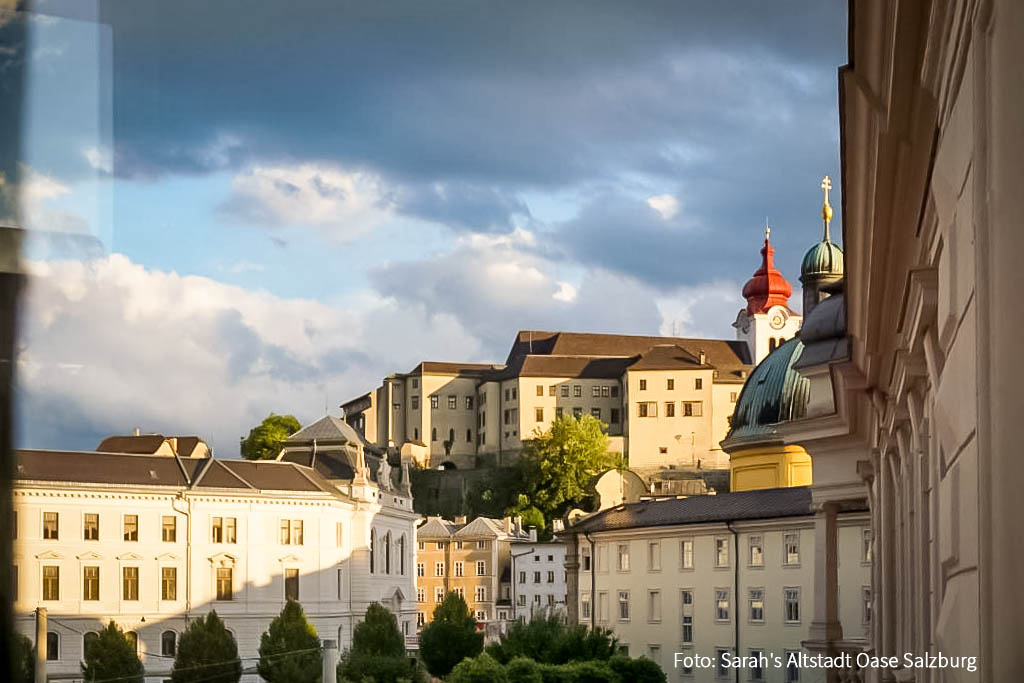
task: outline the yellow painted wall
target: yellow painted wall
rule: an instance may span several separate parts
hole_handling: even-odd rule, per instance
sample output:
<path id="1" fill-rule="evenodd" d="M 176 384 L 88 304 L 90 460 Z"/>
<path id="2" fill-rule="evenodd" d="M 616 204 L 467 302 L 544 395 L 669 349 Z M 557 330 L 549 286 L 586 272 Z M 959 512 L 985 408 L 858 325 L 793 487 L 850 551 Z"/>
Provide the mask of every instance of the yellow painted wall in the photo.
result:
<path id="1" fill-rule="evenodd" d="M 758 447 L 736 450 L 731 454 L 730 467 L 730 491 L 740 491 L 784 487 L 808 486 L 813 483 L 811 456 L 801 447 L 793 445 Z"/>

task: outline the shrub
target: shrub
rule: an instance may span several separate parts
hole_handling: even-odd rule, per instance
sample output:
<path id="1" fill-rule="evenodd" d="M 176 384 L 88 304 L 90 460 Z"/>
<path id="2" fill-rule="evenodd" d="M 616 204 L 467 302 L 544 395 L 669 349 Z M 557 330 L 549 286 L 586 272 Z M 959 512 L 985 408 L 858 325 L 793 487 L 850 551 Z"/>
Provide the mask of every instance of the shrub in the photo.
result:
<path id="1" fill-rule="evenodd" d="M 506 667 L 506 671 L 509 681 L 516 683 L 544 683 L 542 671 L 542 666 L 535 661 L 524 657 L 517 657 L 509 662 Z"/>
<path id="2" fill-rule="evenodd" d="M 319 683 L 322 675 L 322 658 L 318 636 L 315 629 L 308 621 L 299 603 L 289 600 L 281 612 L 271 623 L 267 631 L 261 635 L 257 671 L 262 678 L 269 683 Z"/>
<path id="3" fill-rule="evenodd" d="M 242 666 L 238 654 L 237 643 L 215 611 L 211 611 L 204 617 L 200 617 L 190 623 L 180 637 L 171 676 L 172 683 L 238 683 L 242 674 Z"/>
<path id="4" fill-rule="evenodd" d="M 467 657 L 474 657 L 482 652 L 483 644 L 483 634 L 476 631 L 476 622 L 470 613 L 466 601 L 455 592 L 447 594 L 443 601 L 435 610 L 432 621 L 423 628 L 420 634 L 420 656 L 430 673 L 438 677 L 446 677 L 457 664 Z"/>
<path id="5" fill-rule="evenodd" d="M 368 608 L 365 618 L 354 630 L 352 647 L 342 656 L 337 669 L 338 683 L 417 683 L 425 678 L 413 660 L 406 656 L 404 641 L 394 615 L 378 603 L 372 603 Z"/>
<path id="6" fill-rule="evenodd" d="M 520 683 L 520 679 L 510 677 L 502 665 L 485 653 L 476 657 L 464 659 L 453 668 L 451 672 L 445 679 L 446 683 L 507 683 L 511 682 Z"/>
<path id="7" fill-rule="evenodd" d="M 623 680 L 633 683 L 665 683 L 667 679 L 665 674 L 655 662 L 645 657 L 633 659 L 623 655 L 616 655 L 609 660 L 609 665 Z"/>
<path id="8" fill-rule="evenodd" d="M 143 683 L 144 668 L 138 656 L 136 644 L 131 642 L 115 622 L 111 621 L 104 629 L 100 631 L 99 636 L 86 647 L 81 667 L 82 676 L 85 681 L 102 681 L 115 678 L 121 683 Z"/>

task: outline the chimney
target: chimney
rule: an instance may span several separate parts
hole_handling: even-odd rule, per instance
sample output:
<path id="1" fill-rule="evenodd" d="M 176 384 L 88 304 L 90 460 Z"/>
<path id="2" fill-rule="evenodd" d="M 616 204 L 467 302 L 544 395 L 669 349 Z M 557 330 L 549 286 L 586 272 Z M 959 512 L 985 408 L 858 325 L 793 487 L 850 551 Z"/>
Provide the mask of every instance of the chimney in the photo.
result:
<path id="1" fill-rule="evenodd" d="M 705 352 L 702 348 L 699 353 L 699 364 L 704 365 L 706 361 L 706 354 Z"/>
<path id="2" fill-rule="evenodd" d="M 464 515 L 457 515 L 454 519 L 454 523 L 460 525 L 465 525 L 467 522 L 467 517 Z"/>
<path id="3" fill-rule="evenodd" d="M 503 521 L 504 532 L 509 535 L 513 534 L 512 533 L 513 527 L 513 519 L 509 516 L 505 516 L 502 521 Z"/>
<path id="4" fill-rule="evenodd" d="M 515 535 L 520 538 L 523 534 L 523 529 L 522 525 L 523 519 L 521 515 L 517 515 L 514 517 L 515 531 Z"/>
<path id="5" fill-rule="evenodd" d="M 535 526 L 531 526 L 528 529 L 529 539 L 532 543 L 537 541 L 537 529 Z"/>
<path id="6" fill-rule="evenodd" d="M 140 428 L 136 427 L 134 431 L 134 436 L 138 437 L 139 435 L 140 437 Z"/>
<path id="7" fill-rule="evenodd" d="M 564 531 L 564 520 L 560 518 L 552 519 L 552 528 L 553 532 L 558 533 Z"/>

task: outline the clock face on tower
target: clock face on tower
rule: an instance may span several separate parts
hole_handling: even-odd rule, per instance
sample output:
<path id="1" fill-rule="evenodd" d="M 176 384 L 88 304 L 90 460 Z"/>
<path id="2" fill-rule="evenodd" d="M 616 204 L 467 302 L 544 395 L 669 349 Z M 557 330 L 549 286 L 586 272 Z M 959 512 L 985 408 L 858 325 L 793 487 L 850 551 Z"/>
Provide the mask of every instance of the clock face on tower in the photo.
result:
<path id="1" fill-rule="evenodd" d="M 779 310 L 775 310 L 770 314 L 769 323 L 772 328 L 777 330 L 781 329 L 785 326 L 787 317 L 783 311 Z"/>

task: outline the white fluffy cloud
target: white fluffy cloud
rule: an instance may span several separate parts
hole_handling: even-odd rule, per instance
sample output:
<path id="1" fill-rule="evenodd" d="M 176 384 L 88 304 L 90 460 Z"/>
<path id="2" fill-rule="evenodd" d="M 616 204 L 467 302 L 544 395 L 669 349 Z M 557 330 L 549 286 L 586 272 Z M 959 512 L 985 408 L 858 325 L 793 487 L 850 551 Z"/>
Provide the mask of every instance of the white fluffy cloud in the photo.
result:
<path id="1" fill-rule="evenodd" d="M 660 215 L 666 221 L 670 220 L 677 215 L 680 207 L 678 200 L 675 196 L 668 194 L 652 196 L 647 199 L 647 204 Z"/>

